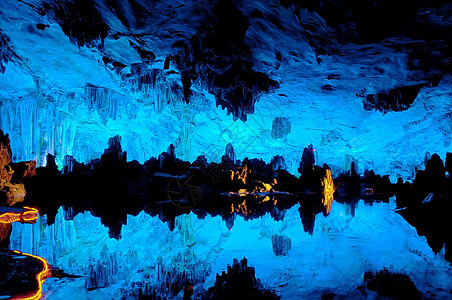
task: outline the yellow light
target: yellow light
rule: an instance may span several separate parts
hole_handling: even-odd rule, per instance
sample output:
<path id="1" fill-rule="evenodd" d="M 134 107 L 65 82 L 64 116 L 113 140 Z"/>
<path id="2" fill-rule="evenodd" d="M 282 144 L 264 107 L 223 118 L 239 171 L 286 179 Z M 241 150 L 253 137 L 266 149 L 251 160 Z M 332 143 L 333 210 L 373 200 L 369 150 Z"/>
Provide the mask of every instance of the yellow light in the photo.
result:
<path id="1" fill-rule="evenodd" d="M 49 277 L 50 275 L 48 262 L 45 259 L 31 254 L 25 253 L 19 252 L 21 251 L 14 250 L 13 252 L 17 253 L 17 254 L 29 256 L 37 259 L 41 261 L 44 267 L 44 268 L 41 272 L 36 275 L 36 279 L 38 283 L 38 290 L 31 295 L 13 297 L 12 299 L 17 300 L 37 300 L 41 298 L 42 292 L 42 284 L 44 283 L 45 279 Z"/>
<path id="2" fill-rule="evenodd" d="M 21 253 L 20 251 L 14 250 L 13 252 L 18 254 L 23 255 L 29 256 L 37 259 L 41 261 L 44 267 L 42 271 L 36 275 L 36 279 L 38 283 L 38 290 L 30 296 L 31 292 L 24 296 L 18 296 L 11 298 L 17 300 L 36 300 L 41 298 L 42 292 L 42 285 L 47 277 L 49 277 L 49 265 L 45 259 L 34 255 L 25 253 Z M 23 208 L 27 210 L 24 212 L 13 213 L 11 212 L 0 215 L 0 223 L 9 224 L 17 221 L 26 222 L 31 222 L 36 220 L 38 216 L 38 210 L 34 208 L 28 207 Z"/>
<path id="3" fill-rule="evenodd" d="M 366 188 L 365 190 L 365 194 L 368 195 L 373 195 L 373 189 L 371 188 Z"/>
<path id="4" fill-rule="evenodd" d="M 0 223 L 7 224 L 12 223 L 18 221 L 30 222 L 36 220 L 38 216 L 38 210 L 34 208 L 29 207 L 25 207 L 23 208 L 27 210 L 24 212 L 18 212 L 16 213 L 10 212 L 0 215 Z"/>
<path id="5" fill-rule="evenodd" d="M 34 208 L 29 207 L 25 207 L 24 208 L 29 210 L 25 212 L 24 211 L 22 219 L 25 221 L 33 221 L 37 219 L 38 215 L 38 210 Z"/>

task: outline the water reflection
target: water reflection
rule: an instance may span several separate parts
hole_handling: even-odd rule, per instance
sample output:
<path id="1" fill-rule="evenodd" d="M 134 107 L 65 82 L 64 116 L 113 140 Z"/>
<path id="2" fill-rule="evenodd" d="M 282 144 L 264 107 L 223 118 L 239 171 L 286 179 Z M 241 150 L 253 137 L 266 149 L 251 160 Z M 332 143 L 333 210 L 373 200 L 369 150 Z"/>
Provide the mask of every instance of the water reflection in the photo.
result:
<path id="1" fill-rule="evenodd" d="M 367 204 L 362 200 L 333 204 L 329 213 L 306 202 L 277 198 L 260 202 L 260 205 L 249 205 L 246 197 L 232 200 L 234 207 L 222 214 L 212 208 L 213 214 L 196 211 L 171 217 L 159 215 L 151 215 L 144 211 L 132 216 L 126 216 L 120 239 L 109 238 L 107 229 L 91 211 L 72 215 L 69 208 L 59 209 L 53 225 L 46 225 L 45 215 L 34 224 L 14 224 L 11 239 L 11 247 L 22 251 L 26 250 L 46 258 L 53 265 L 69 273 L 85 277 L 65 280 L 49 279 L 44 287 L 48 299 L 59 299 L 70 293 L 82 298 L 103 299 L 106 292 L 109 298 L 133 297 L 141 293 L 167 293 L 176 296 L 187 280 L 194 285 L 194 294 L 200 293 L 214 284 L 217 273 L 221 273 L 234 259 L 246 257 L 249 265 L 254 266 L 256 276 L 267 286 L 274 288 L 283 299 L 304 298 L 330 290 L 339 295 L 355 297 L 356 287 L 362 284 L 364 272 L 381 270 L 385 267 L 408 274 L 422 292 L 434 290 L 439 295 L 444 295 L 452 286 L 452 272 L 449 264 L 440 256 L 433 253 L 423 237 L 418 236 L 415 229 L 396 213 L 394 200 Z M 168 218 L 173 224 L 168 226 Z"/>

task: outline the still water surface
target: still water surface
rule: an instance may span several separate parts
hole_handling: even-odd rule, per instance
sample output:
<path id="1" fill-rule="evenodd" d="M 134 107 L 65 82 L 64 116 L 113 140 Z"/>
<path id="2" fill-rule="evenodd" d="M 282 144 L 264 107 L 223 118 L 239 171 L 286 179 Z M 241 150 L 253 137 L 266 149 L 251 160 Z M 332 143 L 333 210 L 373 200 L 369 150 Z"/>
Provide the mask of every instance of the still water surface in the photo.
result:
<path id="1" fill-rule="evenodd" d="M 77 278 L 50 278 L 43 284 L 45 299 L 117 299 L 134 291 L 138 285 L 158 286 L 162 280 L 174 280 L 183 273 L 197 283 L 194 288 L 195 293 L 214 285 L 216 273 L 221 273 L 234 259 L 246 257 L 249 265 L 255 267 L 256 275 L 264 284 L 276 290 L 283 299 L 320 299 L 325 292 L 354 298 L 363 296 L 356 288 L 363 284 L 364 272 L 387 269 L 409 275 L 424 296 L 440 299 L 449 298 L 452 287 L 452 268 L 444 259 L 444 250 L 435 255 L 424 237 L 419 237 L 416 232 L 395 210 L 395 200 L 365 204 L 362 200 L 353 205 L 334 202 L 330 215 L 316 214 L 313 235 L 304 232 L 298 204 L 279 214 L 284 219 L 277 221 L 268 213 L 260 218 L 246 221 L 242 216 L 236 216 L 231 230 L 220 216 L 199 219 L 192 213 L 176 217 L 174 231 L 157 217 L 152 217 L 142 212 L 136 216 L 128 216 L 119 240 L 109 238 L 107 228 L 89 212 L 79 214 L 72 220 L 66 221 L 61 207 L 53 225 L 47 226 L 46 216 L 39 217 L 37 224 L 26 224 L 14 223 L 10 248 L 45 257 L 52 266 L 62 269 L 65 273 L 82 276 Z M 275 256 L 272 243 L 273 236 L 283 236 L 286 240 L 290 239 L 290 248 L 284 256 Z"/>

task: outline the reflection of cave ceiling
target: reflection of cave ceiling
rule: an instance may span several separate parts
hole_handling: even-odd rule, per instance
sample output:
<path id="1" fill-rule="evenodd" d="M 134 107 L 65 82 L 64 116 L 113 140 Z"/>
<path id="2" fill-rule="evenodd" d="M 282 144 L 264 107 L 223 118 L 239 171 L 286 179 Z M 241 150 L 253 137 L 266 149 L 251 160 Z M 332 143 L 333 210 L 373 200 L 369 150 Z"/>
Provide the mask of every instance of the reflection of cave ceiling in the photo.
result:
<path id="1" fill-rule="evenodd" d="M 393 162 L 391 168 L 382 170 L 405 175 L 422 161 L 425 153 L 448 150 L 447 136 L 452 129 L 450 122 L 449 73 L 452 67 L 451 57 L 452 7 L 445 1 L 418 0 L 376 1 L 294 1 L 288 0 L 232 1 L 202 1 L 82 0 L 77 1 L 25 0 L 3 0 L 0 5 L 0 108 L 1 128 L 20 141 L 12 144 L 16 159 L 40 159 L 47 152 L 78 155 L 78 159 L 90 159 L 88 153 L 103 150 L 109 136 L 121 133 L 131 157 L 142 160 L 174 143 L 184 159 L 192 159 L 211 146 L 206 134 L 222 141 L 214 146 L 223 149 L 228 142 L 234 142 L 233 120 L 247 121 L 253 129 L 233 145 L 245 155 L 265 158 L 269 155 L 292 153 L 313 142 L 324 156 L 320 158 L 341 168 L 344 155 L 351 155 L 363 161 L 363 166 L 378 168 L 384 162 L 413 160 L 407 163 Z M 291 132 L 268 134 L 275 119 L 291 121 Z M 262 116 L 264 105 L 272 113 L 264 118 L 262 128 L 248 120 L 254 115 Z M 369 157 L 384 150 L 392 159 L 383 156 L 378 163 Z M 211 126 L 224 121 L 232 117 L 228 124 Z M 245 140 L 251 140 L 250 145 L 237 145 Z M 419 136 L 420 142 L 413 144 L 413 136 Z M 228 118 L 217 107 L 232 115 Z M 167 112 L 169 105 L 177 108 Z"/>

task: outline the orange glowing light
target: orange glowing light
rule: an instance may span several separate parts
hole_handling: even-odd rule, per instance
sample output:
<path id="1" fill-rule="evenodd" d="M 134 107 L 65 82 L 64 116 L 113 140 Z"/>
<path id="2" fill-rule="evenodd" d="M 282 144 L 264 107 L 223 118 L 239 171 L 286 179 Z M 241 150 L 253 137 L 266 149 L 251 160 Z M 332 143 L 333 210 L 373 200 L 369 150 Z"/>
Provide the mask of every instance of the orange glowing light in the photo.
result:
<path id="1" fill-rule="evenodd" d="M 49 266 L 46 260 L 43 258 L 30 254 L 20 252 L 20 251 L 16 250 L 12 251 L 20 255 L 24 255 L 32 257 L 37 259 L 41 261 L 44 267 L 42 271 L 36 275 L 36 279 L 38 283 L 38 290 L 31 295 L 20 296 L 14 297 L 11 299 L 18 300 L 37 300 L 41 298 L 42 292 L 42 285 L 44 282 L 46 278 L 50 277 L 50 273 Z"/>
<path id="2" fill-rule="evenodd" d="M 17 300 L 37 300 L 41 298 L 42 292 L 42 285 L 46 278 L 50 277 L 49 265 L 45 259 L 31 254 L 25 253 L 15 250 L 13 252 L 21 255 L 28 256 L 32 257 L 41 261 L 43 265 L 43 270 L 35 276 L 38 283 L 38 290 L 34 292 L 28 294 L 24 296 L 18 296 L 11 298 Z M 38 216 L 38 210 L 34 208 L 28 207 L 24 207 L 25 211 L 21 212 L 10 212 L 0 215 L 0 223 L 9 224 L 17 221 L 26 222 L 31 222 L 37 220 Z"/>
<path id="3" fill-rule="evenodd" d="M 375 193 L 374 192 L 372 188 L 366 188 L 365 191 L 366 196 L 367 195 L 371 195 Z"/>
<path id="4" fill-rule="evenodd" d="M 7 224 L 12 223 L 18 221 L 27 222 L 31 222 L 36 220 L 38 216 L 38 210 L 34 208 L 29 207 L 25 207 L 23 208 L 27 210 L 24 212 L 10 212 L 0 215 L 0 223 Z"/>

